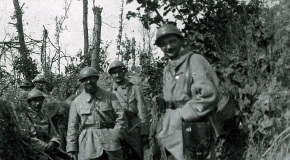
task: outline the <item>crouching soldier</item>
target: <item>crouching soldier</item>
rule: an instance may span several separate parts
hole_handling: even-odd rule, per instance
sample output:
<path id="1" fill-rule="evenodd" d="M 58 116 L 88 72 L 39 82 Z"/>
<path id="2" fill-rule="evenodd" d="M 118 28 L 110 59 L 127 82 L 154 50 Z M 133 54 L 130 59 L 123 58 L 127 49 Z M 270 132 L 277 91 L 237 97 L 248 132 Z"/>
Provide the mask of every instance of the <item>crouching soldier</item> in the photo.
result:
<path id="1" fill-rule="evenodd" d="M 128 120 L 128 131 L 125 137 L 125 139 L 128 145 L 124 147 L 126 155 L 126 159 L 131 160 L 139 160 L 143 159 L 143 148 L 148 142 L 148 110 L 149 109 L 145 108 L 143 95 L 140 87 L 130 82 L 125 78 L 126 70 L 127 72 L 125 65 L 121 62 L 116 60 L 111 63 L 109 67 L 108 71 L 114 81 L 113 86 L 111 90 L 114 94 L 115 93 L 123 109 L 125 109 L 125 114 Z"/>
<path id="2" fill-rule="evenodd" d="M 123 153 L 120 141 L 124 136 L 127 125 L 127 120 L 116 97 L 113 93 L 104 90 L 97 86 L 97 82 L 99 78 L 98 72 L 92 67 L 85 67 L 80 71 L 79 80 L 84 86 L 83 92 L 75 98 L 71 105 L 69 116 L 67 136 L 67 153 L 75 160 L 103 160 L 108 156 L 109 160 L 124 160 Z"/>
<path id="3" fill-rule="evenodd" d="M 56 131 L 50 118 L 45 115 L 42 111 L 42 106 L 45 98 L 42 92 L 36 89 L 32 89 L 34 90 L 29 91 L 27 96 L 28 108 L 22 114 L 20 121 L 20 125 L 23 130 L 29 135 L 28 139 L 28 143 L 32 149 L 36 151 L 35 159 L 40 160 L 56 159 L 56 157 L 60 158 L 61 157 L 65 158 L 66 154 L 59 148 L 60 144 L 60 140 L 59 136 Z"/>

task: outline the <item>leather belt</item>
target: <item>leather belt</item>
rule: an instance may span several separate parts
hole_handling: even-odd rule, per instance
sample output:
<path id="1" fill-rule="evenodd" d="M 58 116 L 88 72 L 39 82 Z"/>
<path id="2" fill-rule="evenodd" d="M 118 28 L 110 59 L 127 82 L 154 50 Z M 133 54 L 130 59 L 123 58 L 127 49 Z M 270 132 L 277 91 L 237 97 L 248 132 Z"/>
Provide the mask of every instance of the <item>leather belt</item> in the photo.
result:
<path id="1" fill-rule="evenodd" d="M 165 102 L 165 105 L 167 109 L 174 109 L 183 107 L 188 101 L 189 100 L 183 100 L 181 101 L 173 101 Z"/>
<path id="2" fill-rule="evenodd" d="M 109 128 L 114 128 L 115 124 L 116 123 L 102 122 L 97 122 L 94 124 L 86 124 L 84 125 L 84 129 L 91 128 L 89 127 L 94 127 L 98 129 Z"/>

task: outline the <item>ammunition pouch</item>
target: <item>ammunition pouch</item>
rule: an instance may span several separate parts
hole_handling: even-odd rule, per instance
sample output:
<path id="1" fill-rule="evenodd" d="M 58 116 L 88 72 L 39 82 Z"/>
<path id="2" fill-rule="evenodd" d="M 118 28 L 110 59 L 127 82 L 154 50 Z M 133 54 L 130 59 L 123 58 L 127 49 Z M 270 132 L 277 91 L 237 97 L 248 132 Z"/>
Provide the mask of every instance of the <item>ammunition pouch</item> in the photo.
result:
<path id="1" fill-rule="evenodd" d="M 166 109 L 166 107 L 165 100 L 161 97 L 156 97 L 156 102 L 159 108 L 159 110 L 161 113 L 165 113 Z"/>

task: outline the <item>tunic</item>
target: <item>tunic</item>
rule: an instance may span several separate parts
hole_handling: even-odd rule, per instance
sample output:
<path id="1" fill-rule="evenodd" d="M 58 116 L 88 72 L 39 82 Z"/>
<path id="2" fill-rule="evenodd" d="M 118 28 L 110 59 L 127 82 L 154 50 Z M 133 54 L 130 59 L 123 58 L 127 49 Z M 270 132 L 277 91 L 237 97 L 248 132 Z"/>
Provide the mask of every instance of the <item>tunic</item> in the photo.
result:
<path id="1" fill-rule="evenodd" d="M 103 150 L 110 151 L 115 151 L 121 148 L 120 141 L 124 136 L 128 124 L 120 105 L 115 95 L 112 93 L 99 88 L 96 93 L 92 96 L 84 91 L 78 96 L 74 100 L 71 105 L 69 117 L 67 136 L 67 152 L 78 152 L 78 156 L 80 160 L 98 158 L 103 154 Z M 114 128 L 106 128 L 100 129 L 95 126 L 96 122 L 106 122 L 115 123 Z M 80 127 L 81 129 L 80 133 L 79 131 Z M 102 116 L 98 115 L 101 114 Z"/>
<path id="2" fill-rule="evenodd" d="M 148 135 L 149 131 L 149 127 L 148 126 L 149 122 L 147 116 L 148 118 L 148 109 L 145 107 L 143 94 L 141 88 L 137 85 L 135 85 L 126 79 L 122 84 L 118 85 L 119 84 L 114 83 L 113 88 L 113 93 L 115 93 L 123 109 L 126 111 L 127 115 L 126 114 L 128 121 L 128 132 L 125 137 L 126 140 L 131 146 L 137 152 L 140 157 L 142 157 L 143 149 L 142 150 L 143 147 L 141 143 L 141 135 Z"/>

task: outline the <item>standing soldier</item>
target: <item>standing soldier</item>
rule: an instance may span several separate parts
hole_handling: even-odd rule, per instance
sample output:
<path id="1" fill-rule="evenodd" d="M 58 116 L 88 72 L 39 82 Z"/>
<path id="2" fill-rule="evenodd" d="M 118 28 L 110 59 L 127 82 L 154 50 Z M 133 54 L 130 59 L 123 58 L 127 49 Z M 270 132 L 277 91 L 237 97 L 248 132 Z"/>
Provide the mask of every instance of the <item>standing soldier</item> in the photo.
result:
<path id="1" fill-rule="evenodd" d="M 128 120 L 128 132 L 125 138 L 126 142 L 132 147 L 127 146 L 125 150 L 129 151 L 127 157 L 128 160 L 143 160 L 143 148 L 148 142 L 148 122 L 147 118 L 148 114 L 148 111 L 144 104 L 144 98 L 140 87 L 130 82 L 125 78 L 126 70 L 127 72 L 125 65 L 121 62 L 116 60 L 111 63 L 109 67 L 108 71 L 114 81 L 113 87 L 112 88 L 112 92 L 115 93 L 123 109 L 125 109 L 125 114 Z"/>
<path id="2" fill-rule="evenodd" d="M 36 89 L 32 89 L 28 94 L 27 96 L 27 100 L 29 107 L 25 111 L 22 116 L 18 116 L 20 117 L 20 125 L 23 130 L 23 131 L 28 132 L 28 144 L 30 144 L 32 149 L 36 150 L 37 152 L 35 156 L 36 159 L 41 160 L 47 160 L 49 159 L 47 155 L 49 155 L 51 159 L 52 158 L 56 156 L 58 156 L 54 154 L 58 148 L 60 145 L 60 138 L 56 131 L 52 122 L 49 117 L 42 113 L 42 106 L 45 99 L 45 97 L 42 92 Z"/>
<path id="3" fill-rule="evenodd" d="M 85 67 L 80 71 L 79 80 L 84 86 L 84 91 L 72 102 L 69 115 L 69 119 L 67 135 L 67 151 L 72 158 L 82 160 L 99 160 L 106 156 L 106 153 L 110 160 L 123 160 L 123 151 L 120 142 L 124 135 L 127 128 L 127 120 L 117 98 L 113 93 L 104 90 L 97 86 L 97 82 L 99 78 L 98 72 L 92 67 Z"/>
<path id="4" fill-rule="evenodd" d="M 168 63 L 163 72 L 163 93 L 164 99 L 158 98 L 156 100 L 159 106 L 163 107 L 164 116 L 160 127 L 157 131 L 157 137 L 165 149 L 168 159 L 187 160 L 216 160 L 214 145 L 214 140 L 215 136 L 219 136 L 221 132 L 220 127 L 214 120 L 219 96 L 218 87 L 218 79 L 212 67 L 204 57 L 198 54 L 194 54 L 190 51 L 182 47 L 183 43 L 183 37 L 180 31 L 173 25 L 169 24 L 165 24 L 158 29 L 156 36 L 156 40 L 155 44 L 160 48 L 169 59 Z"/>

